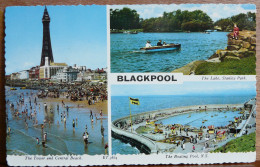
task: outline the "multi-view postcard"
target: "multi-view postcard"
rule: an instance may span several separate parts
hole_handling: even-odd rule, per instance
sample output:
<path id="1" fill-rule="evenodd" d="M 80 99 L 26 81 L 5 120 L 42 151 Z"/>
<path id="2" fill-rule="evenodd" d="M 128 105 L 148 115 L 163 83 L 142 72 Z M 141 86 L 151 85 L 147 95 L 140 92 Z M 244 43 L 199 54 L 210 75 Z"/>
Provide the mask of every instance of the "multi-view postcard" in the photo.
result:
<path id="1" fill-rule="evenodd" d="M 256 6 L 252 4 L 175 4 L 165 5 L 159 4 L 147 5 L 136 5 L 36 6 L 26 6 L 7 7 L 5 13 L 5 59 L 6 135 L 7 163 L 12 166 L 24 166 L 113 165 L 182 164 L 235 163 L 255 162 L 256 158 L 256 42 Z"/>

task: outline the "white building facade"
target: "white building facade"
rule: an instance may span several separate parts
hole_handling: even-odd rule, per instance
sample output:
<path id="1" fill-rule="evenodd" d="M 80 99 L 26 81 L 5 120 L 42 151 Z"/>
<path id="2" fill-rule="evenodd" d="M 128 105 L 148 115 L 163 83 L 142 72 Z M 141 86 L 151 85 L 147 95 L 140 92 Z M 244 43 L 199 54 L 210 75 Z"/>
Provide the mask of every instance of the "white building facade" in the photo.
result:
<path id="1" fill-rule="evenodd" d="M 21 80 L 24 80 L 29 79 L 29 70 L 25 70 L 18 72 L 19 74 L 18 78 Z"/>

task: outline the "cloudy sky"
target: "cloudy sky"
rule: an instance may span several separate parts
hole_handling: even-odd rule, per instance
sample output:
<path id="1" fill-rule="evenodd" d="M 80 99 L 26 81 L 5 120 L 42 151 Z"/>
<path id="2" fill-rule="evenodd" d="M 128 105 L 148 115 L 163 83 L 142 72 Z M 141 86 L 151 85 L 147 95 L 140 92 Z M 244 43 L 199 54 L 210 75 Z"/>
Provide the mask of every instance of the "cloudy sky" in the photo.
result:
<path id="1" fill-rule="evenodd" d="M 256 85 L 255 87 L 256 82 L 255 81 L 245 82 L 232 82 L 226 81 L 228 82 L 185 82 L 182 84 L 172 84 L 162 85 L 164 84 L 158 85 L 153 84 L 149 85 L 112 85 L 111 88 L 111 92 L 112 96 L 137 96 L 158 95 L 200 95 L 221 96 L 225 96 L 230 95 L 228 96 L 239 95 L 255 95 L 256 93 Z"/>
<path id="2" fill-rule="evenodd" d="M 66 62 L 69 66 L 75 64 L 85 66 L 92 69 L 107 67 L 107 10 L 105 6 L 90 5 L 92 6 L 47 6 L 48 11 L 51 19 L 50 26 L 50 31 L 53 55 L 55 62 L 60 63 Z M 30 6 L 26 7 L 6 7 L 5 19 L 6 33 L 5 41 L 6 74 L 28 69 L 32 67 L 40 64 L 42 45 L 43 31 L 42 18 L 44 10 L 44 6 Z"/>
<path id="3" fill-rule="evenodd" d="M 240 13 L 255 12 L 256 12 L 256 6 L 253 4 L 181 4 L 179 5 L 173 4 L 169 5 L 126 5 L 114 5 L 110 7 L 113 9 L 121 9 L 124 7 L 128 7 L 132 9 L 135 9 L 140 15 L 140 17 L 145 19 L 153 17 L 157 17 L 162 16 L 162 15 L 164 11 L 169 12 L 171 12 L 179 9 L 184 10 L 192 11 L 197 10 L 201 10 L 208 14 L 212 19 L 214 21 L 215 21 L 222 18 L 226 18 Z"/>

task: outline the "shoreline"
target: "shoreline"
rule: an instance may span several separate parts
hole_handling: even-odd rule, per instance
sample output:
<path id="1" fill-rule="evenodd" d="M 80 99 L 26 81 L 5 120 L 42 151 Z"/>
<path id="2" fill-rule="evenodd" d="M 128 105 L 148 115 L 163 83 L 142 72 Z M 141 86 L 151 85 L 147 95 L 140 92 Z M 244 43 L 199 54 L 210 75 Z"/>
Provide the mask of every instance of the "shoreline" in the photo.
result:
<path id="1" fill-rule="evenodd" d="M 227 43 L 225 49 L 220 49 L 215 51 L 215 53 L 205 60 L 196 60 L 189 63 L 179 68 L 172 71 L 170 72 L 173 73 L 183 73 L 183 75 L 196 75 L 196 71 L 202 64 L 210 63 L 213 64 L 220 64 L 226 61 L 238 61 L 244 58 L 247 58 L 254 55 L 255 57 L 256 47 L 256 39 L 255 34 L 256 36 L 256 31 L 255 31 L 243 30 L 245 31 L 240 31 L 239 38 L 238 40 L 232 39 L 231 36 L 233 36 L 233 32 L 228 33 L 227 36 Z M 205 74 L 197 74 L 198 75 L 211 75 L 204 71 Z M 208 64 L 207 66 L 203 68 L 210 68 Z M 214 74 L 217 75 L 224 75 L 222 74 Z M 214 69 L 210 69 L 211 72 Z M 239 75 L 237 74 L 235 73 L 234 75 Z M 231 74 L 227 73 L 230 75 L 233 75 Z M 240 74 L 240 75 L 244 75 L 242 74 L 244 73 Z"/>

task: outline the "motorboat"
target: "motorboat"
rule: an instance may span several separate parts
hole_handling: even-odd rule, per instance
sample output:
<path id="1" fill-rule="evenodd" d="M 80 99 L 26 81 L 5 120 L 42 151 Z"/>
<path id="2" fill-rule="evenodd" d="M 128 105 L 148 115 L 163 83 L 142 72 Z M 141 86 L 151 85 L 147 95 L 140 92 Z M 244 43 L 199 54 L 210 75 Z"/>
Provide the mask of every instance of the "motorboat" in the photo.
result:
<path id="1" fill-rule="evenodd" d="M 146 52 L 152 52 L 163 51 L 167 51 L 176 50 L 181 48 L 181 44 L 168 44 L 166 45 L 160 46 L 144 47 L 139 49 Z"/>

